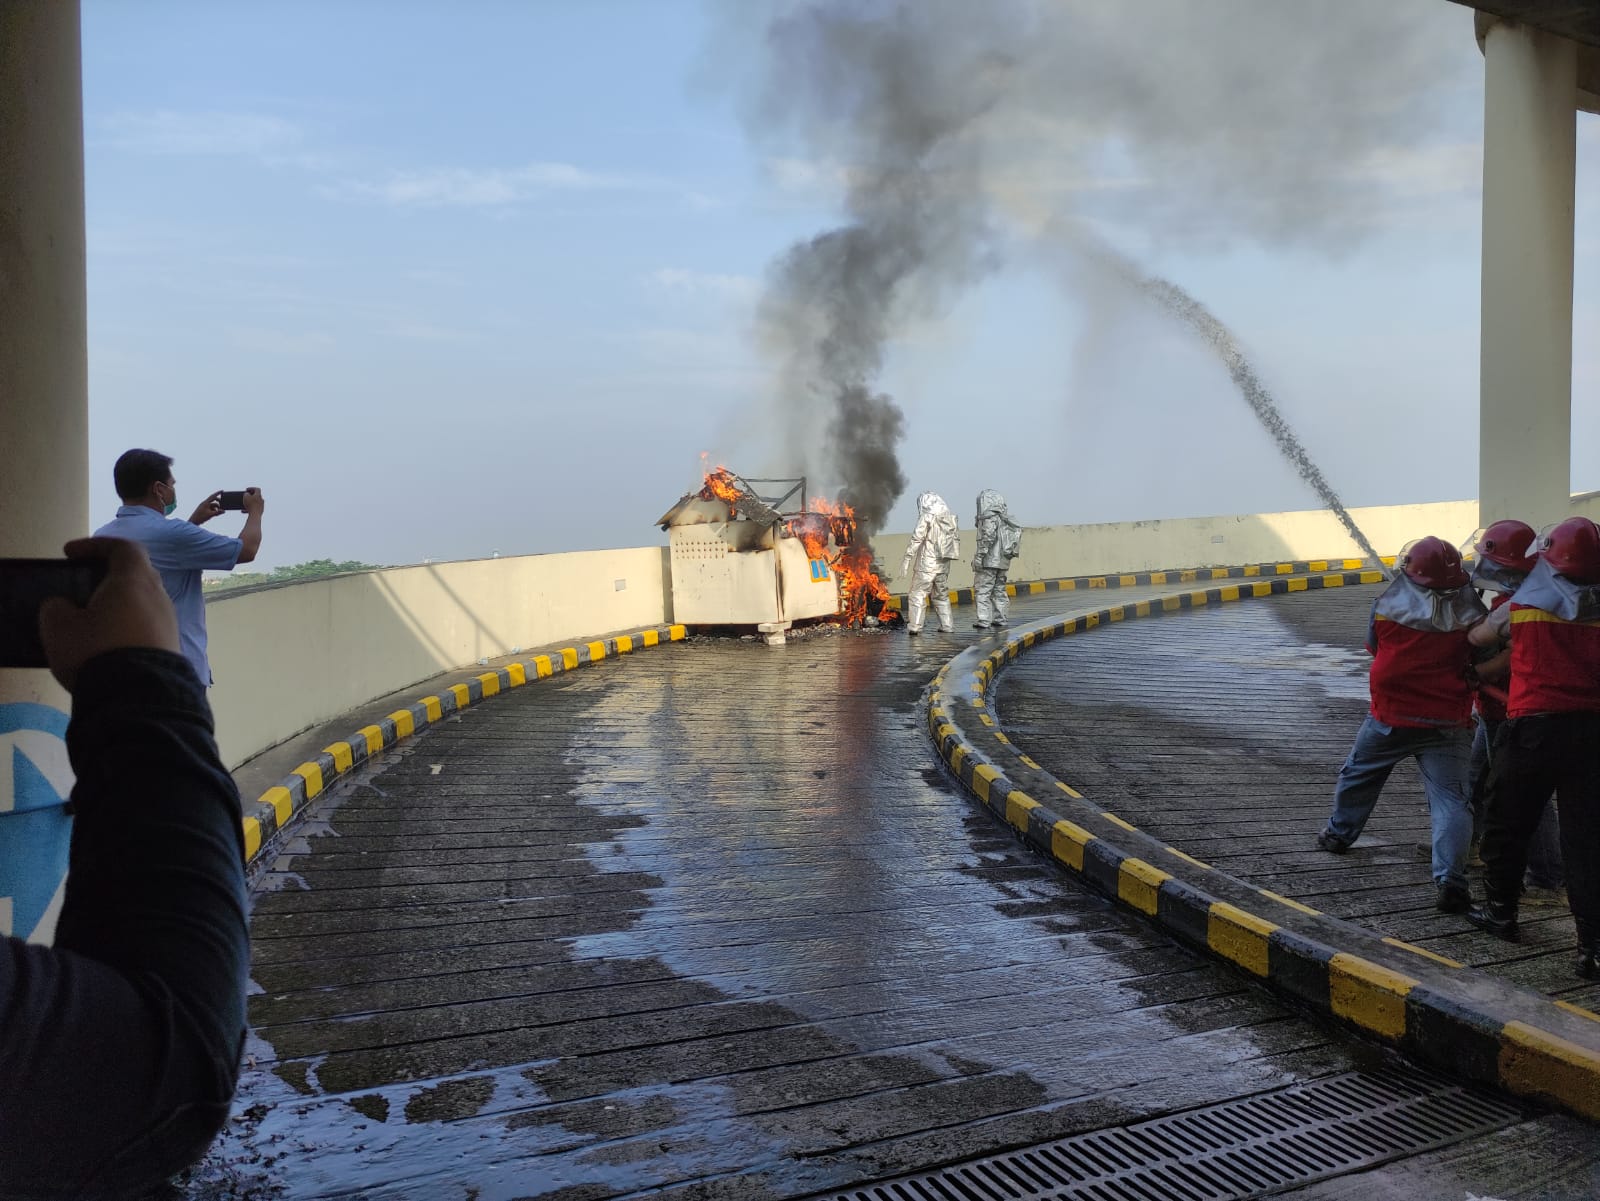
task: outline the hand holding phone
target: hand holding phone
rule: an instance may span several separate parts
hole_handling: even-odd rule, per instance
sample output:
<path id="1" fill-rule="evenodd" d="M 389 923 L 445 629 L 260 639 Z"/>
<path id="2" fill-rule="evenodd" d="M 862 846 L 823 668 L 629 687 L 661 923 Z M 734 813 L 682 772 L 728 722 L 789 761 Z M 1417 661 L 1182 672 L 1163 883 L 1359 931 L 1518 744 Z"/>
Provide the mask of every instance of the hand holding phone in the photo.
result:
<path id="1" fill-rule="evenodd" d="M 59 682 L 70 691 L 81 666 L 99 654 L 115 649 L 141 647 L 179 651 L 176 613 L 141 544 L 125 540 L 92 537 L 67 543 L 65 560 L 0 560 L 0 581 L 18 581 L 16 590 L 0 585 L 0 642 L 6 645 L 0 666 L 49 667 Z M 62 589 L 45 593 L 41 601 L 32 600 L 41 583 Z M 13 571 L 11 564 L 47 564 L 41 571 L 26 567 Z M 30 616 L 26 643 L 20 620 L 25 610 Z M 31 661 L 11 663 L 13 649 Z M 13 595 L 19 604 L 7 608 Z"/>
<path id="2" fill-rule="evenodd" d="M 244 511 L 244 490 L 223 491 L 218 494 L 220 505 L 223 511 Z"/>

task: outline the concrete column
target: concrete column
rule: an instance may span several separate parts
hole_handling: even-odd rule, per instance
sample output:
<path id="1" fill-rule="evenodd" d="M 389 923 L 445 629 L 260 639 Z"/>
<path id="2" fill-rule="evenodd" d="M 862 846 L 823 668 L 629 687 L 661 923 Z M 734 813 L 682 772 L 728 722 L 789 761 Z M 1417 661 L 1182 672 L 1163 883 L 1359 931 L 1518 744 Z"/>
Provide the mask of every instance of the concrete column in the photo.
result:
<path id="1" fill-rule="evenodd" d="M 1481 523 L 1514 516 L 1538 526 L 1565 518 L 1570 506 L 1570 470 L 1577 46 L 1569 41 L 1510 22 L 1494 22 L 1483 35 L 1486 64 L 1482 265 L 1479 494 Z"/>
<path id="2" fill-rule="evenodd" d="M 80 18 L 75 0 L 0 0 L 0 465 L 0 556 L 59 556 L 62 542 L 84 533 L 88 526 L 85 253 Z M 0 670 L 0 930 L 46 942 L 53 931 L 65 871 L 69 820 L 62 807 L 72 780 L 63 742 L 68 700 L 45 670 Z"/>

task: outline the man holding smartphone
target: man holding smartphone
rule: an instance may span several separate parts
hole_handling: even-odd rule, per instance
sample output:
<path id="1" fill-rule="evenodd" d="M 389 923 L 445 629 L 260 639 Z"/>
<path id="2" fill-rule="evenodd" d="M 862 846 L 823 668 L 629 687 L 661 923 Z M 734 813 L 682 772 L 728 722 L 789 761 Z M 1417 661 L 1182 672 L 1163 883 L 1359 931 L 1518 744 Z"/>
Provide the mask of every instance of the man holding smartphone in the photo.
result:
<path id="1" fill-rule="evenodd" d="M 208 659 L 202 572 L 208 570 L 229 571 L 256 558 L 261 543 L 264 502 L 260 488 L 247 488 L 236 498 L 247 519 L 237 539 L 203 529 L 203 524 L 224 512 L 224 498 L 235 499 L 222 491 L 209 494 L 188 520 L 169 520 L 176 507 L 176 487 L 171 457 L 147 448 L 126 451 L 114 466 L 114 482 L 122 504 L 113 520 L 96 531 L 94 535 L 141 542 L 158 573 L 177 613 L 182 654 L 189 660 L 203 686 L 213 683 Z"/>

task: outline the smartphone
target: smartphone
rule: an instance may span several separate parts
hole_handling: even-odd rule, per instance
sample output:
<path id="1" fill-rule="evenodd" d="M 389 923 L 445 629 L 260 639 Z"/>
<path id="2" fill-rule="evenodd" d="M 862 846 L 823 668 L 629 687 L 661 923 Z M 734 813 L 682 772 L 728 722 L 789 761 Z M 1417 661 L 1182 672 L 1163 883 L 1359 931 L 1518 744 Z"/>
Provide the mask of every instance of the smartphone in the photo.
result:
<path id="1" fill-rule="evenodd" d="M 43 647 L 39 635 L 38 616 L 42 602 L 51 597 L 62 596 L 81 606 L 85 605 L 106 574 L 108 561 L 101 557 L 77 559 L 0 559 L 0 668 L 42 668 L 47 666 Z"/>
<path id="2" fill-rule="evenodd" d="M 220 505 L 224 511 L 243 511 L 245 493 L 242 489 L 238 491 L 223 491 L 220 495 Z"/>

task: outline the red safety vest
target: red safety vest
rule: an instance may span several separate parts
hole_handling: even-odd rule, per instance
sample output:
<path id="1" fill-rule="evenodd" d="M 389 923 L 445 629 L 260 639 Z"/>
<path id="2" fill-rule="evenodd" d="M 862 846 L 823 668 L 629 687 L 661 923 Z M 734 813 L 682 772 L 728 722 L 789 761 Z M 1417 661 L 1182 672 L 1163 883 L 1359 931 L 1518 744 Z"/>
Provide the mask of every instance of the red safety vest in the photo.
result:
<path id="1" fill-rule="evenodd" d="M 1537 607 L 1518 604 L 1513 598 L 1511 610 L 1512 654 L 1509 717 L 1516 718 L 1549 713 L 1600 711 L 1600 621 L 1569 621 Z"/>
<path id="2" fill-rule="evenodd" d="M 1420 728 L 1470 724 L 1472 693 L 1465 674 L 1472 657 L 1465 628 L 1449 632 L 1415 629 L 1377 615 L 1373 620 L 1374 657 L 1369 676 L 1372 716 L 1388 726 Z"/>

